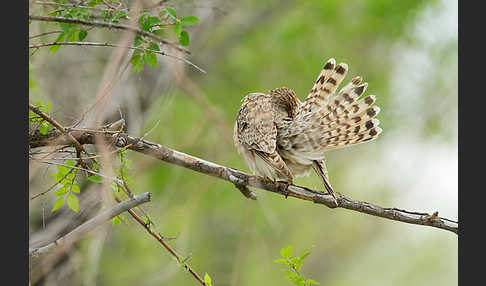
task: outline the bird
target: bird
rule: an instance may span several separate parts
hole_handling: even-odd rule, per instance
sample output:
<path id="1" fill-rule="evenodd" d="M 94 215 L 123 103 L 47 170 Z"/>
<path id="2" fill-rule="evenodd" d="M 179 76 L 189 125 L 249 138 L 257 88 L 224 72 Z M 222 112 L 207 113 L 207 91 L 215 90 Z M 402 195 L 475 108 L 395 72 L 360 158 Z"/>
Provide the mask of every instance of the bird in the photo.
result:
<path id="1" fill-rule="evenodd" d="M 327 192 L 337 205 L 337 198 L 330 182 L 325 160 L 325 152 L 374 140 L 382 133 L 379 122 L 375 117 L 380 111 L 380 107 L 373 105 L 377 99 L 375 95 L 362 96 L 367 88 L 368 84 L 362 82 L 362 76 L 356 76 L 337 92 L 348 71 L 348 65 L 344 63 L 336 64 L 335 58 L 330 58 L 325 63 L 312 88 L 304 101 L 301 101 L 293 90 L 287 87 L 282 87 L 271 90 L 267 93 L 257 92 L 247 94 L 242 100 L 241 106 L 238 110 L 234 127 L 233 140 L 238 153 L 242 156 L 253 173 L 273 182 L 282 181 L 292 184 L 295 177 L 306 176 L 313 170 L 321 179 Z"/>

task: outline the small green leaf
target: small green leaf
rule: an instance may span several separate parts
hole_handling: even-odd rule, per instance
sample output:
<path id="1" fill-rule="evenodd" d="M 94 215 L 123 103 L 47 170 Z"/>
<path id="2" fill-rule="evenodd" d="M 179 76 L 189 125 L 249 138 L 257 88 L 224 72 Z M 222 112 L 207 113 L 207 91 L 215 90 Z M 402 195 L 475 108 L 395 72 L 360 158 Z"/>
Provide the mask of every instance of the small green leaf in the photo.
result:
<path id="1" fill-rule="evenodd" d="M 150 28 L 155 25 L 160 24 L 161 22 L 159 18 L 155 16 L 151 16 L 146 19 L 145 23 L 147 23 L 146 26 L 147 24 L 149 28 Z"/>
<path id="2" fill-rule="evenodd" d="M 63 31 L 63 32 L 67 33 L 75 24 L 69 23 L 59 23 L 60 26 Z M 64 16 L 67 18 L 71 18 L 70 16 L 66 15 Z"/>
<path id="3" fill-rule="evenodd" d="M 159 45 L 158 44 L 154 42 L 150 42 L 149 47 L 148 45 L 148 49 L 159 51 L 160 51 Z"/>
<path id="4" fill-rule="evenodd" d="M 199 22 L 199 18 L 195 16 L 186 16 L 180 19 L 182 26 L 190 26 L 195 24 Z"/>
<path id="5" fill-rule="evenodd" d="M 115 217 L 113 217 L 112 220 L 112 224 L 116 226 L 120 225 L 121 223 L 121 221 L 119 217 L 117 216 Z"/>
<path id="6" fill-rule="evenodd" d="M 80 193 L 80 189 L 78 185 L 72 185 L 71 187 L 71 191 L 75 193 Z"/>
<path id="7" fill-rule="evenodd" d="M 314 281 L 314 280 L 309 278 L 309 279 L 306 280 L 306 284 L 313 284 L 320 285 L 320 283 L 316 281 Z"/>
<path id="8" fill-rule="evenodd" d="M 78 37 L 79 41 L 83 41 L 86 37 L 88 34 L 89 33 L 85 30 L 80 30 L 78 34 Z"/>
<path id="9" fill-rule="evenodd" d="M 178 22 L 173 25 L 174 29 L 174 34 L 175 32 L 176 37 L 179 37 L 182 31 L 182 26 L 180 22 Z"/>
<path id="10" fill-rule="evenodd" d="M 155 53 L 147 52 L 145 52 L 143 56 L 143 59 L 146 64 L 152 66 L 156 67 L 157 65 L 157 58 Z"/>
<path id="11" fill-rule="evenodd" d="M 189 44 L 189 35 L 187 31 L 186 30 L 182 30 L 179 36 L 179 43 L 183 46 L 188 46 Z"/>
<path id="12" fill-rule="evenodd" d="M 54 196 L 63 196 L 69 192 L 68 188 L 64 186 L 60 188 L 55 192 Z"/>
<path id="13" fill-rule="evenodd" d="M 73 211 L 78 212 L 79 208 L 79 201 L 77 196 L 71 193 L 71 194 L 68 195 L 67 199 L 67 203 L 68 205 Z"/>
<path id="14" fill-rule="evenodd" d="M 167 7 L 166 10 L 169 15 L 170 16 L 174 19 L 177 19 L 176 12 L 173 8 Z"/>
<path id="15" fill-rule="evenodd" d="M 141 43 L 146 42 L 141 36 L 137 35 L 136 34 L 134 41 L 134 46 L 136 47 L 140 45 Z"/>
<path id="16" fill-rule="evenodd" d="M 39 130 L 41 134 L 46 135 L 48 131 L 48 123 L 46 122 L 42 122 L 39 127 Z"/>
<path id="17" fill-rule="evenodd" d="M 140 27 L 143 27 L 144 23 L 146 19 L 149 15 L 147 12 L 145 12 L 141 14 L 139 18 L 138 23 Z"/>
<path id="18" fill-rule="evenodd" d="M 102 183 L 102 179 L 101 177 L 97 175 L 93 175 L 93 176 L 88 177 L 88 181 L 89 180 L 96 183 Z"/>
<path id="19" fill-rule="evenodd" d="M 204 280 L 204 281 L 208 286 L 212 286 L 212 282 L 211 278 L 208 273 L 205 273 Z"/>
<path id="20" fill-rule="evenodd" d="M 281 256 L 285 258 L 290 258 L 292 252 L 292 248 L 293 247 L 289 246 L 285 248 L 282 248 L 280 251 Z"/>
<path id="21" fill-rule="evenodd" d="M 53 212 L 61 207 L 62 207 L 62 206 L 64 203 L 64 199 L 61 197 L 57 199 L 51 211 L 52 212 Z"/>
<path id="22" fill-rule="evenodd" d="M 273 261 L 276 263 L 280 263 L 287 264 L 287 260 L 285 259 L 277 259 Z"/>
<path id="23" fill-rule="evenodd" d="M 130 61 L 134 67 L 133 66 L 132 72 L 141 70 L 142 64 L 142 56 L 140 52 L 141 51 L 134 51 L 130 60 Z"/>
<path id="24" fill-rule="evenodd" d="M 62 46 L 58 45 L 54 45 L 49 47 L 49 50 L 51 53 L 56 51 Z M 64 40 L 65 34 L 66 33 L 61 33 L 54 42 L 62 42 Z"/>

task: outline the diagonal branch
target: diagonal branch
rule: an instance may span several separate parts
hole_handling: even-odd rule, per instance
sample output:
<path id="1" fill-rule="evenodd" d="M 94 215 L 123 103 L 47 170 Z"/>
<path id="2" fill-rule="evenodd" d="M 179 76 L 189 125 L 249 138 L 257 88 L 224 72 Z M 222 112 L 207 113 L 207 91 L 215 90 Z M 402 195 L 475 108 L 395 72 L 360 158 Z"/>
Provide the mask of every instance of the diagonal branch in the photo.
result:
<path id="1" fill-rule="evenodd" d="M 174 150 L 162 145 L 124 134 L 118 134 L 115 144 L 118 148 L 133 144 L 128 148 L 134 151 L 139 152 L 166 162 L 219 178 L 233 183 L 246 197 L 251 197 L 244 187 L 253 187 L 272 192 L 288 197 L 293 197 L 324 205 L 330 208 L 343 208 L 379 217 L 386 218 L 391 220 L 443 229 L 458 234 L 458 222 L 443 217 L 439 217 L 437 212 L 433 214 L 418 212 L 413 212 L 395 208 L 387 208 L 366 202 L 360 201 L 341 195 L 337 198 L 337 207 L 335 204 L 334 198 L 327 194 L 307 188 L 288 184 L 284 182 L 277 182 L 269 181 L 257 176 L 253 176 L 235 169 L 217 164 Z M 58 136 L 54 131 L 44 135 L 35 132 L 29 139 L 30 148 L 42 146 L 53 139 Z M 73 135 L 83 144 L 94 144 L 94 134 L 101 132 L 94 129 L 93 131 L 83 131 L 73 132 Z M 104 132 L 106 140 L 112 140 L 117 135 L 113 132 Z M 63 142 L 67 144 L 70 142 Z"/>
<path id="2" fill-rule="evenodd" d="M 148 192 L 141 194 L 137 195 L 114 206 L 110 208 L 99 214 L 83 224 L 79 226 L 64 236 L 42 247 L 31 249 L 29 249 L 29 257 L 36 257 L 43 254 L 52 252 L 54 250 L 58 247 L 63 247 L 68 246 L 78 241 L 81 237 L 89 232 L 106 221 L 120 214 L 125 211 L 129 210 L 143 203 L 150 201 L 151 194 Z"/>
<path id="3" fill-rule="evenodd" d="M 153 231 L 149 224 L 147 223 L 141 218 L 132 210 L 128 210 L 129 214 L 141 225 L 146 229 L 149 234 L 150 234 L 162 244 L 177 260 L 195 279 L 199 281 L 202 285 L 207 286 L 207 285 L 204 281 L 188 264 L 184 262 L 181 256 L 164 241 L 166 239 L 159 234 Z M 114 198 L 119 202 L 122 201 L 117 197 Z"/>
<path id="4" fill-rule="evenodd" d="M 78 19 L 59 17 L 29 15 L 29 20 L 35 20 L 40 21 L 51 22 L 70 23 L 91 26 L 103 27 L 124 30 L 128 30 L 133 32 L 139 35 L 149 37 L 159 42 L 172 47 L 179 51 L 180 51 L 186 54 L 190 54 L 189 51 L 174 44 L 164 39 L 163 39 L 156 35 L 132 26 L 121 24 L 105 22 L 95 21 L 90 21 Z"/>

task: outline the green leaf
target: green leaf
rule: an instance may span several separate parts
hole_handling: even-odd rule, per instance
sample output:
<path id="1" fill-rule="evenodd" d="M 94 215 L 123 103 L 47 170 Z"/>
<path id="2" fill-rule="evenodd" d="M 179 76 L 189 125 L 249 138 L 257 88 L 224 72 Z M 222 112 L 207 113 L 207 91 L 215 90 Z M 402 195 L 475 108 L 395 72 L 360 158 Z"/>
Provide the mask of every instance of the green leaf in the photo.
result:
<path id="1" fill-rule="evenodd" d="M 179 37 L 182 31 L 182 26 L 180 22 L 179 22 L 177 24 L 176 22 L 173 26 L 174 28 L 174 32 L 177 38 L 178 37 Z"/>
<path id="2" fill-rule="evenodd" d="M 61 207 L 62 207 L 63 203 L 64 205 L 64 200 L 61 196 L 61 198 L 58 198 L 55 203 L 51 211 L 52 212 L 53 212 Z"/>
<path id="3" fill-rule="evenodd" d="M 143 56 L 143 59 L 146 64 L 152 66 L 156 67 L 157 65 L 157 58 L 155 53 L 147 52 L 145 52 Z"/>
<path id="4" fill-rule="evenodd" d="M 143 27 L 144 23 L 146 19 L 149 15 L 147 12 L 145 12 L 141 14 L 139 18 L 138 23 L 140 27 Z"/>
<path id="5" fill-rule="evenodd" d="M 300 259 L 301 261 L 305 259 L 310 253 L 309 251 L 308 253 L 306 253 L 300 257 Z"/>
<path id="6" fill-rule="evenodd" d="M 166 10 L 169 15 L 170 16 L 174 19 L 177 19 L 176 12 L 173 8 L 167 7 Z"/>
<path id="7" fill-rule="evenodd" d="M 63 196 L 69 192 L 68 188 L 64 186 L 60 188 L 54 193 L 54 196 Z"/>
<path id="8" fill-rule="evenodd" d="M 96 183 L 102 183 L 102 179 L 101 177 L 97 175 L 93 175 L 93 176 L 88 177 L 88 181 L 89 180 Z"/>
<path id="9" fill-rule="evenodd" d="M 208 273 L 205 273 L 204 280 L 204 281 L 208 286 L 212 286 L 212 283 L 211 278 Z"/>
<path id="10" fill-rule="evenodd" d="M 121 221 L 119 217 L 117 216 L 115 217 L 113 217 L 112 220 L 112 224 L 116 226 L 120 225 L 121 223 Z"/>
<path id="11" fill-rule="evenodd" d="M 179 43 L 183 46 L 188 46 L 189 44 L 189 35 L 187 31 L 183 30 L 183 32 L 182 30 L 179 36 Z"/>
<path id="12" fill-rule="evenodd" d="M 185 16 L 180 20 L 183 27 L 184 26 L 190 26 L 195 24 L 199 22 L 199 18 L 195 16 Z"/>
<path id="13" fill-rule="evenodd" d="M 80 30 L 78 34 L 78 39 L 79 41 L 83 41 L 86 37 L 88 34 L 89 33 L 85 30 Z"/>
<path id="14" fill-rule="evenodd" d="M 287 260 L 285 259 L 277 259 L 273 261 L 276 263 L 280 263 L 287 264 Z"/>
<path id="15" fill-rule="evenodd" d="M 146 42 L 141 36 L 137 35 L 136 34 L 134 41 L 134 46 L 136 47 L 140 45 L 141 43 Z"/>
<path id="16" fill-rule="evenodd" d="M 64 40 L 65 34 L 64 32 L 60 34 L 59 35 L 55 41 L 53 42 L 62 42 Z M 62 46 L 58 45 L 54 45 L 49 47 L 49 50 L 51 53 L 56 51 Z"/>
<path id="17" fill-rule="evenodd" d="M 138 71 L 142 70 L 143 67 L 142 62 L 142 56 L 140 52 L 141 51 L 135 51 L 132 55 L 130 61 L 132 64 L 133 65 L 132 72 Z"/>
<path id="18" fill-rule="evenodd" d="M 160 24 L 161 22 L 159 18 L 155 16 L 151 16 L 147 18 L 145 22 L 148 27 L 150 28 L 155 25 Z"/>
<path id="19" fill-rule="evenodd" d="M 80 193 L 80 189 L 78 185 L 72 185 L 71 190 L 72 192 L 76 193 Z"/>
<path id="20" fill-rule="evenodd" d="M 289 246 L 285 248 L 282 248 L 280 251 L 281 256 L 285 258 L 290 258 L 292 252 L 292 248 L 293 247 Z"/>
<path id="21" fill-rule="evenodd" d="M 67 33 L 75 24 L 71 23 L 61 23 L 63 22 L 59 23 L 60 26 L 63 31 L 63 32 Z M 70 15 L 66 15 L 63 17 L 67 18 L 71 18 L 71 16 Z"/>
<path id="22" fill-rule="evenodd" d="M 159 45 L 156 43 L 152 41 L 152 43 L 151 41 L 148 47 L 148 49 L 153 50 L 160 51 Z"/>
<path id="23" fill-rule="evenodd" d="M 314 280 L 309 278 L 309 279 L 306 280 L 306 284 L 313 284 L 320 285 L 320 283 L 316 281 L 314 281 Z"/>
<path id="24" fill-rule="evenodd" d="M 79 208 L 79 201 L 77 196 L 71 193 L 71 194 L 68 195 L 67 199 L 67 203 L 68 205 L 73 211 L 78 212 Z"/>
<path id="25" fill-rule="evenodd" d="M 48 131 L 48 123 L 46 122 L 42 122 L 39 127 L 39 130 L 41 134 L 46 135 Z"/>

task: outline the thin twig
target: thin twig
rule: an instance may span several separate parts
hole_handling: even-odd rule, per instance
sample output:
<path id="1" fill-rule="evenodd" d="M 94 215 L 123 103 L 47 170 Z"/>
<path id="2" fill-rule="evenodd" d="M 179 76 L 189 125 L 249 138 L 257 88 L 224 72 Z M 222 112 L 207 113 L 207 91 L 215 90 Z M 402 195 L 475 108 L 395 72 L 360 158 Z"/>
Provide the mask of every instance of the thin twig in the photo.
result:
<path id="1" fill-rule="evenodd" d="M 108 5 L 107 6 L 111 8 L 106 9 L 102 8 L 85 6 L 74 4 L 64 3 L 46 2 L 36 1 L 34 4 L 46 6 L 50 6 L 63 7 L 75 8 L 90 9 L 96 11 L 112 11 L 110 12 L 117 11 L 128 11 L 128 9 L 126 8 L 113 8 Z"/>
<path id="2" fill-rule="evenodd" d="M 181 256 L 164 241 L 165 239 L 157 233 L 152 230 L 149 224 L 148 224 L 141 218 L 132 210 L 128 210 L 129 214 L 141 225 L 146 229 L 149 234 L 150 234 L 159 241 L 166 250 L 177 259 L 179 263 L 181 263 L 186 270 L 190 272 L 192 276 L 196 279 L 203 285 L 207 286 L 207 285 L 204 281 L 186 262 L 181 260 Z M 122 200 L 115 196 L 115 198 L 118 202 Z"/>
<path id="3" fill-rule="evenodd" d="M 53 42 L 51 43 L 45 43 L 33 45 L 29 45 L 29 49 L 36 48 L 52 46 L 60 46 L 64 45 L 75 46 L 81 46 L 104 47 L 117 47 L 146 52 L 150 52 L 158 54 L 179 60 L 180 60 L 192 66 L 202 73 L 207 73 L 203 69 L 194 64 L 185 58 L 165 53 L 165 52 L 130 46 L 123 46 L 115 44 L 108 43 L 90 42 Z"/>
<path id="4" fill-rule="evenodd" d="M 63 31 L 49 31 L 51 32 L 47 32 L 32 36 L 29 37 L 29 40 L 40 37 L 52 34 L 59 33 L 63 33 Z"/>
<path id="5" fill-rule="evenodd" d="M 75 170 L 74 169 L 70 169 L 63 177 L 50 187 L 45 191 L 32 196 L 30 199 L 31 200 L 32 200 L 40 196 L 44 195 L 50 191 L 62 181 L 71 173 Z"/>
<path id="6" fill-rule="evenodd" d="M 105 22 L 95 21 L 90 21 L 78 19 L 58 17 L 45 16 L 29 15 L 29 20 L 35 20 L 49 22 L 54 22 L 71 23 L 84 25 L 91 26 L 104 27 L 131 31 L 137 34 L 142 36 L 146 36 L 158 41 L 159 42 L 172 47 L 179 51 L 180 51 L 186 54 L 190 54 L 189 51 L 174 44 L 168 41 L 163 39 L 156 35 L 151 33 L 132 26 L 121 24 Z"/>

